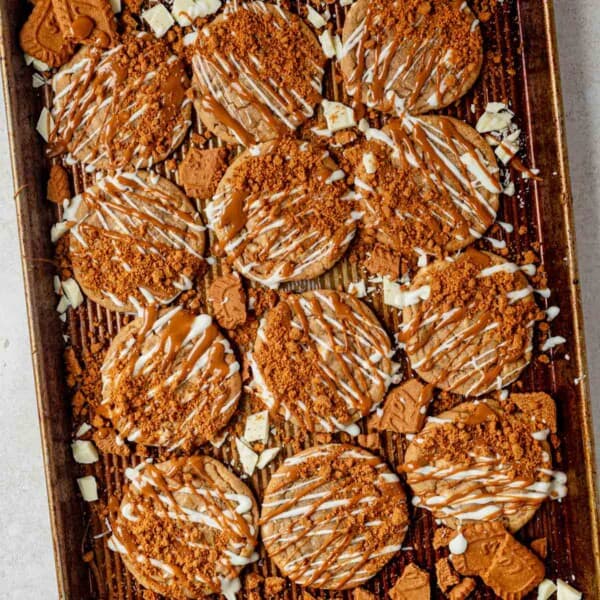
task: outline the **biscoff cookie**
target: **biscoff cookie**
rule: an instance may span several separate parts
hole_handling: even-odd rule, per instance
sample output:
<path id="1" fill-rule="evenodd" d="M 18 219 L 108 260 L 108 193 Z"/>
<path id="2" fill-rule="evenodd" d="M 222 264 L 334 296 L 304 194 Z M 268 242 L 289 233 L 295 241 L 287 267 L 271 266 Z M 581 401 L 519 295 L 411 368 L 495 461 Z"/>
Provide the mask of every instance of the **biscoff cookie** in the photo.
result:
<path id="1" fill-rule="evenodd" d="M 533 298 L 533 289 L 519 266 L 491 253 L 468 248 L 465 252 L 452 259 L 437 261 L 418 271 L 405 295 L 406 305 L 403 311 L 403 322 L 398 337 L 404 344 L 413 369 L 426 381 L 441 389 L 468 396 L 478 396 L 504 387 L 516 380 L 531 359 L 533 330 L 536 321 L 543 316 Z"/>
<path id="2" fill-rule="evenodd" d="M 178 187 L 161 177 L 141 171 L 137 173 L 122 173 L 101 178 L 91 187 L 71 200 L 63 215 L 64 225 L 70 232 L 69 249 L 75 278 L 88 297 L 105 307 L 121 312 L 133 312 L 143 306 L 155 303 L 167 304 L 193 285 L 193 280 L 205 263 L 202 257 L 205 243 L 205 233 L 201 218 Z"/>
<path id="3" fill-rule="evenodd" d="M 227 4 L 225 11 L 200 32 L 192 63 L 194 74 L 193 83 L 196 93 L 195 106 L 202 121 L 208 129 L 224 141 L 247 146 L 272 139 L 294 130 L 313 115 L 314 107 L 321 99 L 325 57 L 317 40 L 307 25 L 299 18 L 278 5 L 257 1 L 241 3 L 235 2 Z"/>
<path id="4" fill-rule="evenodd" d="M 118 433 L 127 440 L 146 445 L 166 447 L 171 451 L 178 448 L 189 449 L 211 440 L 226 425 L 236 408 L 241 392 L 241 382 L 238 363 L 231 347 L 209 315 L 190 313 L 179 306 L 160 312 L 154 304 L 143 315 L 119 331 L 106 354 L 102 368 L 102 414 L 110 419 Z"/>
<path id="5" fill-rule="evenodd" d="M 54 95 L 51 113 L 55 124 L 49 136 L 49 155 L 53 156 L 68 152 L 71 158 L 87 165 L 89 169 L 147 168 L 163 160 L 181 144 L 191 123 L 192 101 L 186 95 L 189 83 L 182 60 L 173 54 L 166 42 L 143 31 L 124 35 L 120 44 L 106 51 L 92 45 L 84 47 L 65 65 L 57 72 L 52 81 Z"/>
<path id="6" fill-rule="evenodd" d="M 244 566 L 258 560 L 258 555 L 254 551 L 257 542 L 258 512 L 257 505 L 249 488 L 216 460 L 206 456 L 180 457 L 156 464 L 147 463 L 125 470 L 129 481 L 119 508 L 111 517 L 112 535 L 108 543 L 109 548 L 120 555 L 126 567 L 140 584 L 157 593 L 176 600 L 194 599 L 220 593 L 227 598 L 234 598 L 241 587 L 238 575 Z"/>
<path id="7" fill-rule="evenodd" d="M 418 114 L 448 106 L 466 93 L 478 77 L 483 60 L 482 39 L 477 19 L 463 0 L 357 0 L 347 14 L 343 31 L 343 55 L 341 66 L 347 92 L 358 101 L 382 111 L 399 113 L 405 110 L 412 114 Z"/>
<path id="8" fill-rule="evenodd" d="M 58 24 L 64 36 L 75 43 L 84 43 L 107 47 L 116 42 L 118 37 L 117 32 L 117 26 L 114 12 L 109 0 L 52 0 Z"/>
<path id="9" fill-rule="evenodd" d="M 321 432 L 346 431 L 354 436 L 361 432 L 355 422 L 374 411 L 383 399 L 397 366 L 390 360 L 393 353 L 388 335 L 368 307 L 350 295 L 332 290 L 318 290 L 290 296 L 282 300 L 263 317 L 259 325 L 251 362 L 256 392 L 268 408 L 306 430 Z"/>
<path id="10" fill-rule="evenodd" d="M 286 459 L 271 479 L 265 491 L 261 515 L 261 536 L 267 552 L 283 574 L 302 586 L 322 589 L 341 590 L 356 587 L 372 577 L 400 550 L 408 525 L 408 514 L 405 495 L 398 478 L 381 459 L 361 448 L 346 444 L 328 444 L 310 448 Z"/>
<path id="11" fill-rule="evenodd" d="M 313 278 L 321 274 L 333 266 L 346 250 L 355 232 L 358 215 L 353 211 L 356 207 L 345 181 L 345 176 L 324 148 L 287 137 L 249 148 L 236 159 L 227 170 L 206 210 L 208 224 L 214 231 L 222 248 L 242 275 L 269 287 L 276 287 L 282 282 Z"/>
<path id="12" fill-rule="evenodd" d="M 521 412 L 514 403 L 485 400 L 464 403 L 435 417 L 430 417 L 425 427 L 411 443 L 406 452 L 403 470 L 407 473 L 407 481 L 414 493 L 413 505 L 432 511 L 435 518 L 454 528 L 471 521 L 497 521 L 514 533 L 530 520 L 545 498 L 562 498 L 566 493 L 564 474 L 553 472 L 549 445 L 546 440 L 548 433 L 541 424 L 534 421 L 530 413 Z"/>
<path id="13" fill-rule="evenodd" d="M 439 256 L 465 247 L 481 236 L 495 220 L 501 187 L 497 177 L 498 169 L 493 150 L 477 132 L 465 123 L 451 117 L 433 116 L 418 118 L 406 115 L 403 119 L 393 119 L 381 130 L 371 129 L 367 131 L 367 140 L 347 150 L 345 156 L 355 168 L 354 186 L 363 206 L 365 226 L 374 233 L 376 240 L 408 260 L 424 253 Z"/>

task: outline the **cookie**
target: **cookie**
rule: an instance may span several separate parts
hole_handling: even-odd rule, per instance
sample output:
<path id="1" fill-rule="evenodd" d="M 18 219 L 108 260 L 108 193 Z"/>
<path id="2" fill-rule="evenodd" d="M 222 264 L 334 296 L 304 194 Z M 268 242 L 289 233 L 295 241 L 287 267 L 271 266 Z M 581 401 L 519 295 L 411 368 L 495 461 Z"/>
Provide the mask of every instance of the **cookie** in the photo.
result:
<path id="1" fill-rule="evenodd" d="M 374 411 L 381 402 L 397 367 L 390 359 L 393 353 L 388 336 L 368 307 L 350 295 L 332 290 L 318 290 L 290 296 L 282 300 L 263 317 L 259 326 L 251 360 L 255 391 L 268 408 L 306 430 L 321 432 L 346 431 L 354 436 L 361 432 L 355 422 Z"/>
<path id="2" fill-rule="evenodd" d="M 501 187 L 497 178 L 498 168 L 493 151 L 484 139 L 471 127 L 452 117 L 430 116 L 421 118 L 409 117 L 391 120 L 381 131 L 371 129 L 367 133 L 367 141 L 347 150 L 346 158 L 355 165 L 355 188 L 363 207 L 365 226 L 377 241 L 407 260 L 416 262 L 423 253 L 439 257 L 463 248 L 482 236 L 494 221 L 498 210 Z"/>
<path id="3" fill-rule="evenodd" d="M 52 0 L 58 24 L 64 36 L 75 43 L 92 44 L 107 48 L 118 40 L 117 27 L 115 16 L 109 0 Z"/>
<path id="4" fill-rule="evenodd" d="M 267 552 L 282 573 L 296 583 L 313 588 L 339 590 L 356 587 L 375 575 L 400 549 L 408 526 L 408 514 L 405 495 L 398 478 L 381 459 L 361 448 L 346 444 L 329 444 L 310 448 L 286 459 L 271 479 L 265 491 L 261 515 L 261 536 Z"/>
<path id="5" fill-rule="evenodd" d="M 346 250 L 355 233 L 357 214 L 353 211 L 357 206 L 348 190 L 344 172 L 338 168 L 326 149 L 290 138 L 285 138 L 252 147 L 240 155 L 228 168 L 206 212 L 209 225 L 214 231 L 221 246 L 237 270 L 246 277 L 269 287 L 277 287 L 280 283 L 316 277 L 332 267 Z"/>
<path id="6" fill-rule="evenodd" d="M 257 541 L 258 508 L 249 488 L 216 460 L 206 456 L 181 457 L 157 464 L 146 463 L 126 470 L 129 482 L 118 510 L 111 518 L 112 535 L 108 543 L 109 548 L 119 554 L 128 570 L 142 586 L 166 597 L 181 600 L 219 594 L 232 599 L 241 586 L 238 576 L 244 566 L 259 559 L 254 551 Z"/>
<path id="7" fill-rule="evenodd" d="M 469 248 L 455 259 L 437 261 L 419 270 L 405 295 L 406 304 L 399 339 L 404 343 L 412 368 L 426 381 L 441 389 L 468 396 L 477 396 L 503 388 L 518 378 L 531 359 L 533 328 L 536 321 L 542 316 L 533 298 L 533 289 L 518 266 L 496 255 Z"/>
<path id="8" fill-rule="evenodd" d="M 548 433 L 532 420 L 530 414 L 522 412 L 511 402 L 485 401 L 466 402 L 427 421 L 426 426 L 411 443 L 406 452 L 403 470 L 407 473 L 407 482 L 414 492 L 413 505 L 432 511 L 436 519 L 453 528 L 469 522 L 492 521 L 515 532 L 528 522 L 545 499 L 561 497 L 566 493 L 563 474 L 553 473 L 549 446 L 545 438 Z"/>
<path id="9" fill-rule="evenodd" d="M 119 312 L 133 312 L 152 303 L 168 304 L 184 290 L 191 289 L 195 277 L 204 266 L 203 253 L 205 242 L 204 226 L 199 215 L 179 188 L 164 178 L 141 171 L 136 173 L 123 173 L 98 179 L 95 185 L 72 199 L 63 216 L 70 233 L 69 249 L 75 278 L 88 297 L 103 306 Z"/>
<path id="10" fill-rule="evenodd" d="M 83 47 L 54 77 L 52 83 L 54 98 L 51 111 L 55 126 L 49 137 L 49 155 L 53 156 L 68 152 L 73 159 L 88 165 L 88 169 L 137 169 L 150 167 L 163 160 L 181 144 L 191 123 L 192 102 L 186 95 L 189 83 L 182 60 L 171 53 L 167 43 L 147 33 L 139 32 L 125 35 L 120 45 L 106 51 L 94 46 Z"/>
<path id="11" fill-rule="evenodd" d="M 192 63 L 194 74 L 193 83 L 196 93 L 196 109 L 204 125 L 223 141 L 247 146 L 272 139 L 293 131 L 314 114 L 314 107 L 321 99 L 325 57 L 318 42 L 309 27 L 298 17 L 277 5 L 254 1 L 246 3 L 232 3 L 227 5 L 226 10 L 200 32 Z"/>
<path id="12" fill-rule="evenodd" d="M 102 414 L 110 419 L 121 437 L 139 444 L 164 447 L 171 451 L 180 448 L 187 450 L 211 440 L 226 425 L 236 408 L 241 392 L 239 365 L 229 343 L 223 336 L 209 315 L 190 313 L 180 307 L 170 308 L 160 313 L 156 306 L 152 306 L 141 316 L 119 331 L 106 354 L 102 368 Z"/>
<path id="13" fill-rule="evenodd" d="M 357 0 L 347 14 L 343 30 L 343 55 L 341 66 L 347 93 L 357 101 L 384 112 L 419 114 L 447 106 L 463 96 L 471 87 L 479 75 L 483 57 L 481 32 L 476 18 L 463 0 L 432 0 L 425 2 L 421 0 Z"/>
<path id="14" fill-rule="evenodd" d="M 26 53 L 51 67 L 58 67 L 67 62 L 74 52 L 74 47 L 62 33 L 58 24 L 52 0 L 38 0 L 26 22 L 20 32 L 19 39 L 22 50 Z"/>

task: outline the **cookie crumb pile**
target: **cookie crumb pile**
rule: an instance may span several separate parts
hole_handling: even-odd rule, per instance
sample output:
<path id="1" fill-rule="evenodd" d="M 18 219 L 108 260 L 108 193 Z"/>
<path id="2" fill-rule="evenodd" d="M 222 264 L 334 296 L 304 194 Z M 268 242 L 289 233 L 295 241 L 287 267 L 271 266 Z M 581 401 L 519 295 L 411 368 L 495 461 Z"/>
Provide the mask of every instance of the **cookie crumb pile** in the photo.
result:
<path id="1" fill-rule="evenodd" d="M 121 580 L 145 598 L 303 598 L 422 600 L 444 597 L 457 600 L 489 594 L 516 600 L 538 589 L 540 599 L 554 592 L 545 567 L 556 569 L 556 540 L 527 525 L 549 500 L 563 500 L 568 490 L 559 443 L 560 413 L 549 390 L 531 389 L 529 371 L 547 363 L 565 340 L 549 331 L 559 307 L 542 307 L 550 293 L 537 247 L 525 248 L 515 241 L 525 224 L 514 225 L 507 202 L 540 175 L 520 154 L 519 116 L 504 102 L 489 102 L 472 128 L 461 107 L 474 84 L 487 99 L 488 71 L 499 68 L 488 56 L 486 25 L 498 7 L 453 0 L 314 0 L 298 6 L 290 2 L 195 0 L 154 1 L 38 0 L 20 34 L 21 45 L 48 100 L 36 127 L 46 142 L 49 176 L 46 196 L 58 215 L 51 234 L 56 250 L 58 313 L 65 324 L 65 359 L 74 423 L 71 451 L 77 466 L 77 489 L 87 504 L 92 533 L 84 542 L 84 561 L 98 574 L 111 562 L 111 579 L 95 579 L 110 598 Z M 559 598 L 575 589 L 558 579 Z"/>

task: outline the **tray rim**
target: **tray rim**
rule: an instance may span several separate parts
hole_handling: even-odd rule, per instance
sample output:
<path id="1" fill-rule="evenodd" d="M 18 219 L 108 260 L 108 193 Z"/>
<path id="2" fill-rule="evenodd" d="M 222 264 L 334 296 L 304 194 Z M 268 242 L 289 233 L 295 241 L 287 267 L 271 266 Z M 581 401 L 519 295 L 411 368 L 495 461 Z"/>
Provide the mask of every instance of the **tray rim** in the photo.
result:
<path id="1" fill-rule="evenodd" d="M 32 365 L 42 447 L 42 452 L 59 598 L 69 598 L 70 579 L 67 573 L 67 552 L 60 541 L 61 525 L 59 515 L 63 509 L 61 505 L 64 501 L 53 484 L 55 463 L 52 448 L 52 434 L 48 420 L 43 417 L 47 409 L 46 375 L 37 345 L 43 342 L 38 336 L 41 317 L 33 290 L 32 280 L 33 276 L 25 249 L 32 233 L 25 228 L 26 214 L 29 209 L 21 192 L 27 187 L 23 161 L 23 142 L 17 132 L 17 116 L 11 90 L 15 88 L 16 78 L 14 66 L 9 58 L 16 36 L 9 28 L 7 0 L 0 0 L 0 24 L 1 74 L 4 97 L 15 204 L 19 236 L 19 244 L 23 274 L 29 338 L 32 354 Z M 552 89 L 552 109 L 556 137 L 559 154 L 557 164 L 564 182 L 565 194 L 563 212 L 565 219 L 566 246 L 571 282 L 569 289 L 576 350 L 576 364 L 580 373 L 587 374 L 587 358 L 584 323 L 578 274 L 578 266 L 574 220 L 574 208 L 570 174 L 555 19 L 554 0 L 545 0 L 540 4 L 543 10 L 545 30 L 548 49 L 550 82 Z M 589 378 L 585 377 L 580 386 L 582 436 L 586 446 L 583 456 L 590 516 L 593 570 L 600 581 L 600 505 L 598 470 L 600 466 L 595 464 L 594 435 Z M 596 580 L 597 592 L 600 593 L 600 582 Z"/>

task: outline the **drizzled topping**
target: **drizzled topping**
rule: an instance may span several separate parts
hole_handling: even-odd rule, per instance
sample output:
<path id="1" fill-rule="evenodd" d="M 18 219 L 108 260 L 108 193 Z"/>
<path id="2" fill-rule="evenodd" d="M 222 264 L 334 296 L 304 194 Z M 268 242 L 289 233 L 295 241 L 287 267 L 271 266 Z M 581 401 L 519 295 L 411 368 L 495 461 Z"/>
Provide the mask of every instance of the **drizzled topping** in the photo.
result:
<path id="1" fill-rule="evenodd" d="M 394 0 L 357 0 L 347 16 L 343 34 L 343 53 L 342 66 L 347 92 L 358 101 L 386 112 L 401 111 L 405 108 L 414 115 L 447 106 L 459 98 L 471 87 L 478 75 L 482 60 L 482 40 L 477 21 L 464 0 Z"/>
<path id="2" fill-rule="evenodd" d="M 117 336 L 113 342 L 102 367 L 103 399 L 100 411 L 110 418 L 122 437 L 142 444 L 162 446 L 172 450 L 180 447 L 187 449 L 212 439 L 227 422 L 236 408 L 241 389 L 239 366 L 229 344 L 207 314 L 194 315 L 178 307 L 171 308 L 160 314 L 154 305 Z"/>
<path id="3" fill-rule="evenodd" d="M 438 256 L 464 247 L 483 234 L 495 219 L 501 188 L 496 178 L 497 168 L 491 148 L 468 126 L 450 117 L 434 117 L 416 118 L 405 115 L 402 120 L 392 120 L 381 131 L 373 129 L 367 131 L 367 141 L 347 151 L 346 156 L 355 166 L 355 190 L 363 203 L 366 227 L 374 232 L 377 241 L 399 253 L 405 258 L 415 257 L 417 252 Z M 462 159 L 466 154 L 480 167 L 481 173 L 472 172 Z"/>
<path id="4" fill-rule="evenodd" d="M 288 138 L 252 147 L 238 158 L 227 171 L 206 211 L 208 219 L 226 253 L 233 261 L 237 270 L 245 276 L 270 287 L 275 287 L 281 282 L 316 277 L 332 266 L 345 251 L 355 232 L 354 205 L 344 179 L 344 174 L 324 149 Z"/>
<path id="5" fill-rule="evenodd" d="M 270 410 L 278 412 L 285 418 L 310 431 L 345 431 L 356 436 L 360 431 L 355 422 L 373 411 L 382 400 L 396 368 L 390 360 L 392 352 L 389 338 L 367 306 L 347 294 L 326 290 L 290 296 L 268 312 L 260 324 L 252 358 L 254 383 L 261 398 Z"/>
<path id="6" fill-rule="evenodd" d="M 435 516 L 453 526 L 469 521 L 500 520 L 514 531 L 521 527 L 533 514 L 539 505 L 548 497 L 559 498 L 565 495 L 565 475 L 551 472 L 551 461 L 547 444 L 532 435 L 536 428 L 529 414 L 520 412 L 511 402 L 501 404 L 491 401 L 465 403 L 431 421 L 408 448 L 403 469 L 414 492 L 413 504 L 432 511 Z"/>
<path id="7" fill-rule="evenodd" d="M 93 168 L 148 167 L 166 158 L 182 141 L 191 123 L 191 100 L 184 95 L 189 84 L 182 61 L 171 53 L 167 44 L 146 33 L 125 35 L 121 44 L 107 51 L 94 47 L 84 48 L 54 76 L 52 84 L 54 95 L 52 116 L 56 124 L 49 138 L 49 155 L 55 156 L 68 151 L 73 158 Z"/>
<path id="8" fill-rule="evenodd" d="M 405 496 L 398 479 L 379 458 L 360 448 L 342 444 L 332 444 L 310 448 L 287 459 L 272 478 L 265 492 L 261 513 L 262 538 L 269 555 L 284 575 L 300 585 L 328 589 L 345 589 L 355 587 L 370 578 L 400 550 L 408 524 Z"/>
<path id="9" fill-rule="evenodd" d="M 274 138 L 294 130 L 312 115 L 314 105 L 320 101 L 325 58 L 315 37 L 302 21 L 279 6 L 258 1 L 245 3 L 230 3 L 224 13 L 203 30 L 198 37 L 196 53 L 193 59 L 194 83 L 197 93 L 197 107 L 204 124 L 223 140 L 247 146 Z"/>
<path id="10" fill-rule="evenodd" d="M 167 304 L 183 291 L 191 288 L 193 279 L 203 265 L 204 229 L 199 216 L 179 189 L 167 180 L 141 172 L 137 174 L 124 173 L 99 179 L 94 186 L 72 199 L 63 216 L 70 231 L 70 253 L 76 278 L 88 295 L 101 304 L 122 311 L 133 311 L 138 307 L 158 302 Z"/>
<path id="11" fill-rule="evenodd" d="M 144 586 L 168 597 L 177 598 L 195 598 L 220 592 L 232 600 L 240 586 L 238 575 L 242 567 L 258 559 L 258 555 L 253 552 L 256 544 L 257 508 L 250 490 L 219 462 L 206 456 L 184 457 L 155 465 L 143 463 L 139 468 L 127 470 L 130 483 L 116 515 L 111 518 L 113 535 L 109 541 L 109 548 L 120 553 L 128 568 Z"/>
<path id="12" fill-rule="evenodd" d="M 469 248 L 454 260 L 436 262 L 418 272 L 411 285 L 411 291 L 427 285 L 430 293 L 427 298 L 404 309 L 402 329 L 398 336 L 404 343 L 412 366 L 423 379 L 442 389 L 466 395 L 480 395 L 506 386 L 517 378 L 531 358 L 533 325 L 543 316 L 532 297 L 533 290 L 518 267 L 493 254 Z"/>

